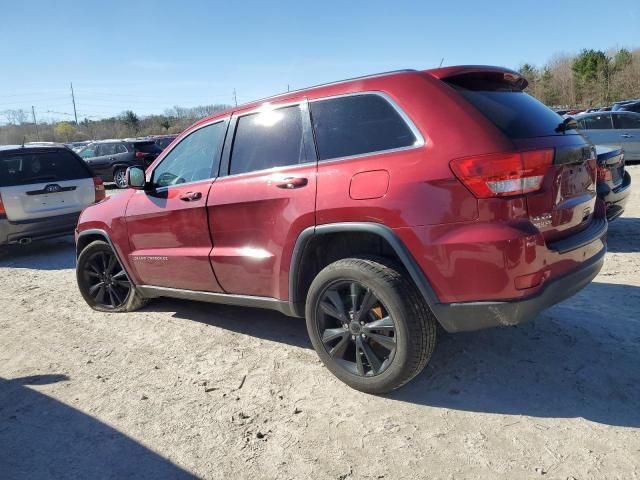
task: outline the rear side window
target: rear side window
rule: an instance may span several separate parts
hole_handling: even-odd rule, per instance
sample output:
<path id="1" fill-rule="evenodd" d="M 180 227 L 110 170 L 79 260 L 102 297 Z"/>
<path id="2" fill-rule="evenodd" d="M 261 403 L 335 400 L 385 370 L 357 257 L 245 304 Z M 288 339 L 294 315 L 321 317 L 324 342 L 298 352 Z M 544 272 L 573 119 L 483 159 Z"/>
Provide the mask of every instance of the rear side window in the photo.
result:
<path id="1" fill-rule="evenodd" d="M 384 151 L 407 147 L 415 145 L 418 139 L 401 115 L 389 102 L 379 95 L 371 94 L 363 94 L 313 101 L 310 105 L 313 123 L 320 160 L 325 160 Z"/>
<path id="2" fill-rule="evenodd" d="M 238 118 L 230 162 L 230 174 L 237 174 L 302 163 L 307 161 L 304 141 L 302 117 L 303 113 L 300 105 L 277 109 L 267 110 L 257 113 L 242 116 Z"/>
<path id="3" fill-rule="evenodd" d="M 604 114 L 602 115 L 596 115 L 585 117 L 582 120 L 584 124 L 584 128 L 588 130 L 599 129 L 612 129 L 612 122 L 610 114 Z"/>
<path id="4" fill-rule="evenodd" d="M 613 122 L 616 129 L 640 129 L 640 115 L 627 115 L 621 114 L 619 115 L 613 115 Z"/>
<path id="5" fill-rule="evenodd" d="M 485 78 L 461 75 L 444 81 L 454 88 L 470 103 L 507 136 L 512 139 L 528 138 L 563 134 L 556 130 L 563 121 L 561 116 L 533 97 L 506 83 L 490 81 Z M 566 130 L 566 134 L 577 134 L 576 130 Z"/>
<path id="6" fill-rule="evenodd" d="M 144 143 L 138 143 L 134 144 L 134 146 L 135 150 L 141 152 L 151 154 L 159 154 L 162 150 L 154 143 L 156 142 L 146 142 Z"/>
<path id="7" fill-rule="evenodd" d="M 73 180 L 92 177 L 91 173 L 81 160 L 67 150 L 56 150 L 45 152 L 26 152 L 14 153 L 0 156 L 0 187 L 4 187 Z"/>

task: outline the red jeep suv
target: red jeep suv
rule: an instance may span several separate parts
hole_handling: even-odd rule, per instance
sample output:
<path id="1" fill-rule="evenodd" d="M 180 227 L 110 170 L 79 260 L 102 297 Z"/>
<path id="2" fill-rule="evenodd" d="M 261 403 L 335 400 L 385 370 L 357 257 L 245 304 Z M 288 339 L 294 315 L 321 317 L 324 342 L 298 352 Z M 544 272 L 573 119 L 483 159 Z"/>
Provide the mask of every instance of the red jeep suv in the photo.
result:
<path id="1" fill-rule="evenodd" d="M 312 344 L 327 368 L 348 385 L 365 392 L 382 393 L 400 387 L 421 372 L 434 350 L 438 322 L 448 333 L 523 323 L 550 306 L 576 293 L 592 280 L 603 265 L 607 225 L 604 208 L 596 196 L 596 165 L 594 148 L 569 123 L 523 91 L 528 83 L 518 73 L 497 67 L 463 66 L 421 71 L 400 71 L 348 80 L 279 95 L 211 116 L 190 127 L 144 171 L 131 167 L 127 174 L 129 189 L 83 211 L 77 229 L 77 279 L 82 296 L 96 311 L 131 312 L 153 297 L 171 297 L 279 310 L 288 316 L 305 317 Z"/>

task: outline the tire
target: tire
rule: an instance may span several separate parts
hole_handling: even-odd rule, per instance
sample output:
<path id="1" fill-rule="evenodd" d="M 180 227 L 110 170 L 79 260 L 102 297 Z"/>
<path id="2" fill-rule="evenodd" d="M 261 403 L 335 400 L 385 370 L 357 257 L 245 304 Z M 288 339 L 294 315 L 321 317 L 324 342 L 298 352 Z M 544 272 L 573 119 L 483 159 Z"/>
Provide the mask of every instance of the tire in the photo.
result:
<path id="1" fill-rule="evenodd" d="M 398 265 L 384 258 L 348 258 L 336 261 L 323 269 L 312 282 L 307 296 L 306 309 L 306 319 L 307 329 L 314 348 L 324 364 L 335 376 L 354 389 L 371 394 L 387 393 L 404 385 L 421 372 L 428 362 L 435 347 L 437 322 L 421 294 Z M 344 314 L 340 315 L 340 303 Z M 344 347 L 346 341 L 352 342 Z"/>
<path id="2" fill-rule="evenodd" d="M 129 280 L 127 275 L 110 245 L 102 240 L 97 240 L 84 247 L 78 258 L 76 268 L 76 276 L 79 289 L 84 299 L 92 309 L 103 312 L 129 312 L 137 310 L 145 305 L 149 301 L 140 296 L 135 287 Z M 102 287 L 102 295 L 99 293 Z"/>
<path id="3" fill-rule="evenodd" d="M 114 170 L 113 175 L 113 180 L 116 186 L 120 189 L 124 189 L 128 188 L 126 177 L 126 168 L 119 167 Z"/>

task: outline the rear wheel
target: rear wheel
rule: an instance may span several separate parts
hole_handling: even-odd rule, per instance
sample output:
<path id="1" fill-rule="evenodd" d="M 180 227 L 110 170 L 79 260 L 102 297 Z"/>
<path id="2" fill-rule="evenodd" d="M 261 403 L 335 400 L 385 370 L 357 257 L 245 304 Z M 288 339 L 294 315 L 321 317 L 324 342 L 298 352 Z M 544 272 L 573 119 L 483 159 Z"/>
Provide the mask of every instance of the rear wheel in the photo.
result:
<path id="1" fill-rule="evenodd" d="M 79 255 L 76 268 L 77 281 L 81 293 L 86 302 L 95 310 L 109 312 L 127 312 L 137 310 L 146 304 L 146 300 L 139 295 L 135 289 L 111 247 L 106 241 L 96 240 L 88 245 Z"/>
<path id="2" fill-rule="evenodd" d="M 122 168 L 120 167 L 115 170 L 113 174 L 113 178 L 114 182 L 118 188 L 123 189 L 128 187 L 126 176 L 126 168 Z"/>
<path id="3" fill-rule="evenodd" d="M 321 271 L 313 281 L 308 294 L 306 308 L 307 328 L 315 349 L 326 367 L 341 380 L 353 388 L 369 393 L 383 393 L 399 388 L 417 375 L 427 363 L 435 347 L 436 331 L 436 322 L 426 303 L 413 284 L 403 276 L 399 267 L 386 259 L 370 258 L 347 258 L 331 264 Z"/>

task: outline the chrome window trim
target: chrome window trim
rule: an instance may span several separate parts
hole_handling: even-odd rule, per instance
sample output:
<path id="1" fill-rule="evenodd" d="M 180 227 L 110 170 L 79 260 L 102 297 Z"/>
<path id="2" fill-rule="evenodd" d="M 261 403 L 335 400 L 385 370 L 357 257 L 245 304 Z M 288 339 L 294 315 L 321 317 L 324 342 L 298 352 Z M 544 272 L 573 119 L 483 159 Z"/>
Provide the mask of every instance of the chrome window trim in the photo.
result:
<path id="1" fill-rule="evenodd" d="M 384 92 L 375 90 L 365 90 L 365 91 L 342 94 L 310 99 L 309 104 L 338 98 L 368 95 L 375 95 L 385 100 L 399 115 L 416 138 L 416 142 L 412 145 L 390 149 L 380 150 L 352 155 L 318 160 L 319 164 L 323 163 L 346 160 L 388 153 L 394 153 L 421 148 L 425 146 L 427 142 L 421 132 L 412 120 L 397 103 L 394 99 Z M 312 129 L 313 127 L 313 118 L 312 120 Z"/>
<path id="2" fill-rule="evenodd" d="M 230 115 L 222 118 L 216 119 L 198 126 L 189 131 L 179 142 L 163 155 L 160 160 L 146 176 L 145 181 L 150 184 L 154 173 L 158 167 L 162 164 L 172 151 L 193 133 L 203 128 L 227 121 L 230 119 Z M 192 184 L 217 178 L 217 176 L 214 176 L 195 181 L 160 187 L 154 190 L 157 192 L 167 190 L 170 188 Z M 224 138 L 222 141 L 224 146 Z"/>

